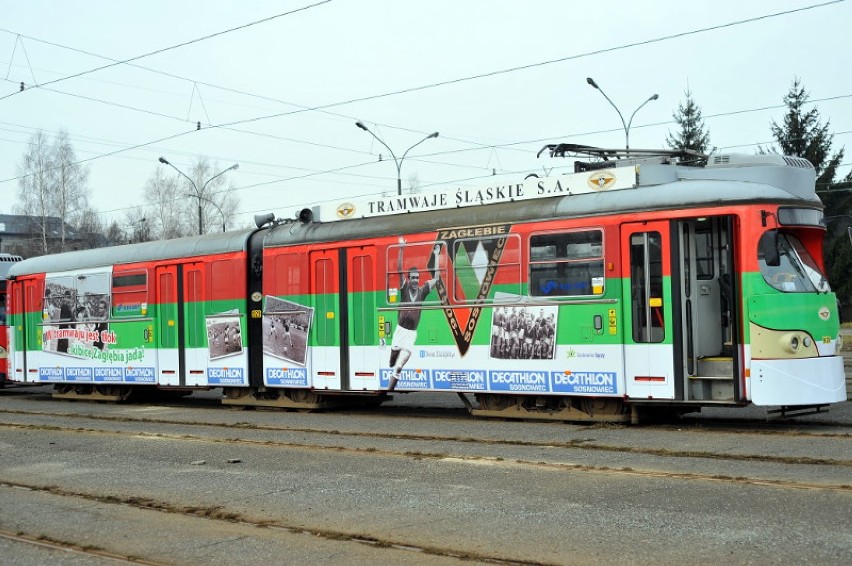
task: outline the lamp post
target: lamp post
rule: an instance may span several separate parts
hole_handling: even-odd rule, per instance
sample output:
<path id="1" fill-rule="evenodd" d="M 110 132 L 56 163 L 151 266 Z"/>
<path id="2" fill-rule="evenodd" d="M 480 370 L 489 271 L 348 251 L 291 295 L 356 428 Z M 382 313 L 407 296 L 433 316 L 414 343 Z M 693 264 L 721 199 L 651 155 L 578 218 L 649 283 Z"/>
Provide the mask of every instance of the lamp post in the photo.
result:
<path id="1" fill-rule="evenodd" d="M 204 196 L 187 194 L 186 196 L 190 197 L 195 196 L 200 199 L 214 206 L 222 217 L 222 231 L 225 232 L 226 230 L 226 222 L 225 215 L 220 206 L 212 200 Z"/>
<path id="2" fill-rule="evenodd" d="M 625 134 L 625 138 L 627 155 L 629 158 L 629 130 L 631 126 L 633 118 L 640 109 L 649 102 L 656 100 L 660 97 L 655 93 L 646 100 L 638 107 L 634 111 L 626 124 L 622 115 L 618 108 L 609 98 L 606 94 L 594 80 L 593 78 L 587 77 L 587 83 L 599 91 L 616 111 L 621 119 Z"/>
<path id="3" fill-rule="evenodd" d="M 216 178 L 231 170 L 235 170 L 239 168 L 239 164 L 235 164 L 214 175 L 206 181 L 200 190 L 192 179 L 163 157 L 162 156 L 158 158 L 160 163 L 168 165 L 189 181 L 195 193 L 194 195 L 198 200 L 198 231 L 199 235 L 203 234 L 202 213 L 202 206 L 201 201 L 204 200 L 208 202 L 212 202 L 211 200 L 203 197 L 202 194 L 208 184 Z M 224 230 L 224 213 L 223 215 L 223 232 Z M 220 213 L 223 212 L 219 208 Z"/>
<path id="4" fill-rule="evenodd" d="M 398 195 L 402 195 L 401 176 L 401 169 L 402 163 L 409 151 L 427 140 L 432 138 L 436 138 L 440 135 L 437 131 L 430 134 L 419 141 L 410 147 L 403 153 L 402 157 L 398 159 L 391 148 L 379 137 L 365 126 L 361 121 L 356 122 L 356 126 L 372 135 L 377 141 L 387 148 L 394 160 L 397 170 L 397 183 Z"/>

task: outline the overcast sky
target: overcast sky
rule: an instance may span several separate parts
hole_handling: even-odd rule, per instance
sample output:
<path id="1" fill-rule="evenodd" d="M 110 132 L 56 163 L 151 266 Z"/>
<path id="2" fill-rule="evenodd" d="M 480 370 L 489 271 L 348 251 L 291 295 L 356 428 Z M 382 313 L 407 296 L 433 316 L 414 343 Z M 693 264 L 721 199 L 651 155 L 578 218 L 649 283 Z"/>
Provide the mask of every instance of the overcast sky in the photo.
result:
<path id="1" fill-rule="evenodd" d="M 401 167 L 404 187 L 415 177 L 421 188 L 482 186 L 502 178 L 523 178 L 527 173 L 571 166 L 571 160 L 535 157 L 545 143 L 567 142 L 624 148 L 625 133 L 615 109 L 585 81 L 591 75 L 626 118 L 654 93 L 660 96 L 637 112 L 629 133 L 632 148 L 663 148 L 667 132 L 677 130 L 671 116 L 690 88 L 718 151 L 752 153 L 771 142 L 770 122 L 783 120 L 783 98 L 797 75 L 834 135 L 834 150 L 847 146 L 842 173 L 852 165 L 852 74 L 849 69 L 852 3 L 799 0 L 749 1 L 663 1 L 353 0 L 220 1 L 0 0 L 0 212 L 10 213 L 17 197 L 19 169 L 28 139 L 40 128 L 51 136 L 66 128 L 78 157 L 89 169 L 92 204 L 108 220 L 122 220 L 127 209 L 143 203 L 143 187 L 164 156 L 186 172 L 199 155 L 209 156 L 218 172 L 238 162 L 239 169 L 226 175 L 240 200 L 238 225 L 249 226 L 255 213 L 271 212 L 289 218 L 302 208 L 396 189 L 397 170 L 386 149 L 354 124 L 360 119 L 399 155 L 433 131 L 441 132 L 410 152 Z M 189 198 L 178 206 L 195 206 Z"/>

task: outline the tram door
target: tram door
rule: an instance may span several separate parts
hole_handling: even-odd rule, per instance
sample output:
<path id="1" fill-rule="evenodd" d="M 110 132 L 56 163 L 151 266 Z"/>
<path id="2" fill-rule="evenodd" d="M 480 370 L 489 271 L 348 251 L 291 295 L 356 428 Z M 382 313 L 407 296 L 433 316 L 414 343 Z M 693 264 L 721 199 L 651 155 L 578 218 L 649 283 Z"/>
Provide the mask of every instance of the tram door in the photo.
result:
<path id="1" fill-rule="evenodd" d="M 156 297 L 157 311 L 156 315 L 157 326 L 154 332 L 157 348 L 157 365 L 159 369 L 158 384 L 163 385 L 180 385 L 180 348 L 178 348 L 178 266 L 174 265 L 158 266 L 155 273 L 156 281 Z"/>
<path id="2" fill-rule="evenodd" d="M 30 382 L 38 380 L 38 368 L 43 358 L 42 347 L 35 348 L 40 342 L 42 327 L 29 323 L 25 315 L 26 307 L 42 304 L 43 288 L 40 282 L 30 279 L 26 279 L 21 282 L 14 282 L 15 290 L 13 294 L 14 306 L 14 312 L 18 315 L 17 319 L 22 328 L 9 327 L 8 341 L 8 351 L 14 351 L 14 355 L 8 362 L 7 372 L 10 378 Z M 21 338 L 21 343 L 17 343 L 17 338 Z"/>
<path id="3" fill-rule="evenodd" d="M 365 246 L 357 248 L 310 252 L 311 276 L 311 292 L 314 302 L 314 340 L 311 357 L 313 371 L 312 382 L 314 389 L 355 390 L 371 390 L 378 386 L 376 351 L 378 336 L 376 316 L 376 250 L 374 246 Z"/>
<path id="4" fill-rule="evenodd" d="M 314 310 L 313 317 L 313 342 L 310 349 L 312 370 L 311 381 L 314 389 L 325 389 L 340 390 L 342 386 L 342 374 L 344 370 L 340 361 L 345 359 L 341 351 L 341 328 L 345 328 L 345 321 L 341 321 L 342 312 L 340 306 L 340 292 L 341 288 L 339 260 L 342 250 L 320 250 L 310 252 L 309 258 L 310 272 L 310 292 L 312 297 Z"/>
<path id="5" fill-rule="evenodd" d="M 341 347 L 341 355 L 348 355 L 348 383 L 344 385 L 348 390 L 372 390 L 379 386 L 378 366 L 383 362 L 377 363 L 376 356 L 379 332 L 376 308 L 376 273 L 378 264 L 375 246 L 364 246 L 346 250 L 347 258 L 346 293 L 342 293 L 347 314 L 347 332 L 345 348 Z"/>
<path id="6" fill-rule="evenodd" d="M 624 348 L 626 395 L 631 398 L 646 399 L 673 399 L 675 395 L 674 339 L 673 329 L 670 223 L 665 221 L 624 224 L 621 232 L 623 288 L 625 301 Z"/>
<path id="7" fill-rule="evenodd" d="M 155 336 L 158 359 L 157 365 L 159 369 L 158 381 L 159 385 L 168 385 L 175 386 L 180 385 L 181 369 L 181 354 L 182 350 L 179 346 L 179 330 L 178 285 L 179 267 L 174 265 L 157 267 L 155 272 L 156 282 L 157 326 L 155 330 Z"/>
<path id="8" fill-rule="evenodd" d="M 205 305 L 209 292 L 205 287 L 206 276 L 205 265 L 200 262 L 183 264 L 183 298 L 182 307 L 183 315 L 183 336 L 182 345 L 185 369 L 183 385 L 202 385 L 207 383 L 208 352 L 221 348 L 221 344 L 208 344 L 208 339 L 206 326 Z M 224 340 L 218 335 L 217 340 Z"/>
<path id="9" fill-rule="evenodd" d="M 738 349 L 734 347 L 737 341 L 735 320 L 736 316 L 735 283 L 731 275 L 733 271 L 733 256 L 732 221 L 731 217 L 702 217 L 680 220 L 676 222 L 677 240 L 675 247 L 679 270 L 677 295 L 674 304 L 682 314 L 682 338 L 680 342 L 679 363 L 687 399 L 700 400 L 733 401 L 738 388 L 734 381 Z"/>

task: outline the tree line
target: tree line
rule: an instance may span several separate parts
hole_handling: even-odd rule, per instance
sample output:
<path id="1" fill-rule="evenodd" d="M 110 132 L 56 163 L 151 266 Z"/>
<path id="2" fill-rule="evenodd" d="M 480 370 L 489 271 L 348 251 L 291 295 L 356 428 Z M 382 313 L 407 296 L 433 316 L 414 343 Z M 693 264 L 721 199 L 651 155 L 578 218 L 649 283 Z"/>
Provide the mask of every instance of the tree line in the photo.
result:
<path id="1" fill-rule="evenodd" d="M 200 225 L 205 233 L 221 231 L 233 225 L 239 201 L 225 175 L 216 175 L 217 165 L 204 156 L 199 156 L 184 174 L 158 165 L 141 189 L 144 205 L 128 208 L 122 218 L 106 222 L 91 204 L 91 188 L 88 182 L 89 170 L 76 156 L 67 131 L 61 130 L 51 139 L 42 129 L 30 138 L 18 168 L 19 184 L 14 213 L 26 219 L 29 236 L 26 241 L 9 244 L 4 241 L 4 250 L 28 257 L 79 249 L 90 249 L 145 241 L 171 239 L 196 234 Z"/>

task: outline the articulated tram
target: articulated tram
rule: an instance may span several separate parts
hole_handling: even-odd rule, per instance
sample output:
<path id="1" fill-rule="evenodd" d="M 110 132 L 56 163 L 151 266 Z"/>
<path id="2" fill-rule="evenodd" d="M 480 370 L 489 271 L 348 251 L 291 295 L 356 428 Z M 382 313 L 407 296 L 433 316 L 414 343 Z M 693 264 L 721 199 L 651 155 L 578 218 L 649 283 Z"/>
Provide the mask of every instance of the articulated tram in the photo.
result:
<path id="1" fill-rule="evenodd" d="M 580 153 L 594 158 L 575 162 L 573 173 L 481 187 L 348 201 L 329 210 L 307 209 L 293 219 L 258 216 L 258 228 L 33 258 L 14 264 L 9 273 L 9 373 L 12 381 L 54 384 L 56 396 L 121 400 L 138 390 L 223 389 L 223 403 L 306 409 L 329 408 L 350 403 L 379 403 L 394 392 L 440 391 L 459 394 L 473 414 L 500 417 L 619 421 L 657 412 L 694 412 L 705 406 L 771 405 L 786 412 L 812 410 L 846 399 L 836 298 L 824 276 L 822 205 L 815 193 L 815 171 L 807 160 L 773 155 L 699 155 L 686 152 L 617 151 L 562 144 L 546 147 L 554 157 Z"/>

